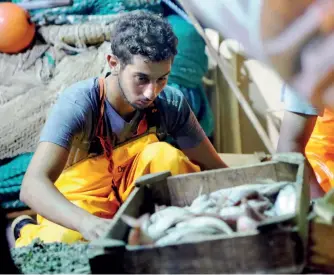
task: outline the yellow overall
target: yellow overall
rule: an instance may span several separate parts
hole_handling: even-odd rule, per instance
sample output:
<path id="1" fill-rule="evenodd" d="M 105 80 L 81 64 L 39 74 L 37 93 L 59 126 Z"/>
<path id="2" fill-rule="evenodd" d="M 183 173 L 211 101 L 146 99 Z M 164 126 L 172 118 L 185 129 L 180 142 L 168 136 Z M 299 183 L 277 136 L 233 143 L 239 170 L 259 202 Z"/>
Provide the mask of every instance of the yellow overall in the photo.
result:
<path id="1" fill-rule="evenodd" d="M 334 186 L 334 115 L 330 110 L 325 109 L 323 117 L 318 117 L 313 131 L 309 141 L 306 147 L 305 154 L 311 165 L 316 175 L 318 181 L 324 191 L 327 192 Z"/>
<path id="2" fill-rule="evenodd" d="M 156 134 L 147 132 L 140 136 L 135 138 L 111 151 L 105 144 L 105 140 L 100 139 L 104 149 L 104 155 L 87 158 L 76 163 L 65 169 L 55 183 L 55 185 L 64 196 L 74 204 L 97 216 L 105 218 L 112 218 L 117 211 L 121 203 L 124 202 L 134 188 L 134 181 L 141 176 L 146 174 L 165 171 L 168 170 L 173 175 L 195 172 L 200 172 L 200 167 L 194 164 L 179 150 L 164 142 L 160 142 Z M 16 243 L 16 247 L 28 245 L 33 239 L 38 238 L 45 242 L 59 242 L 72 243 L 83 239 L 82 235 L 78 232 L 66 228 L 56 224 L 38 215 L 37 220 L 37 225 L 29 224 L 23 227 L 20 232 L 20 236 Z M 100 98 L 104 103 L 105 95 L 100 81 Z M 100 122 L 103 115 L 103 104 L 101 104 L 101 109 Z M 145 121 L 140 123 L 141 125 L 145 125 Z"/>

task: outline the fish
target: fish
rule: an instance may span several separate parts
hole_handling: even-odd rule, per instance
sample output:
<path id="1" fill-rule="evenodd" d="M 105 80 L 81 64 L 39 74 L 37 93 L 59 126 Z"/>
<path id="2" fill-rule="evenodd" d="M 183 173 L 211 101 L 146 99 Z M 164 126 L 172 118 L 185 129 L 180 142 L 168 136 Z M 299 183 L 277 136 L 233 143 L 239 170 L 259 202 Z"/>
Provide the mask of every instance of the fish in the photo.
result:
<path id="1" fill-rule="evenodd" d="M 281 215 L 286 215 L 293 214 L 296 212 L 297 202 L 297 196 L 295 188 L 293 185 L 289 184 L 280 190 L 275 201 L 274 206 L 275 211 L 276 215 L 280 216 Z"/>
<path id="2" fill-rule="evenodd" d="M 270 209 L 273 205 L 270 201 L 270 200 L 265 197 L 264 198 L 263 200 L 249 200 L 246 202 L 250 205 L 249 206 L 258 211 L 261 213 L 264 213 L 264 211 Z"/>
<path id="3" fill-rule="evenodd" d="M 167 235 L 157 240 L 155 244 L 158 246 L 162 246 L 174 244 L 179 243 L 180 240 L 184 237 L 190 234 L 199 233 L 203 234 L 210 235 L 214 234 L 218 232 L 216 229 L 208 227 L 207 228 L 203 227 L 197 227 L 199 228 L 193 227 L 189 227 L 175 228 L 175 227 L 170 230 L 169 231 Z"/>
<path id="4" fill-rule="evenodd" d="M 148 236 L 148 235 L 144 228 L 147 227 L 147 221 L 149 221 L 149 214 L 145 214 L 140 217 L 137 219 L 132 217 L 125 214 L 124 213 L 121 217 L 121 218 L 125 223 L 131 227 L 128 237 L 128 245 L 134 246 L 141 245 L 149 245 L 154 244 L 154 240 Z"/>
<path id="5" fill-rule="evenodd" d="M 208 201 L 209 197 L 209 195 L 205 194 L 201 195 L 200 195 L 194 199 L 190 207 L 195 207 L 193 206 L 199 205 L 204 202 Z"/>
<path id="6" fill-rule="evenodd" d="M 275 182 L 268 180 L 261 183 L 251 184 L 218 190 L 209 194 L 202 194 L 203 186 L 202 185 L 198 195 L 189 206 L 181 207 L 175 206 L 155 205 L 155 211 L 152 215 L 146 214 L 137 219 L 124 215 L 121 217 L 131 228 L 128 238 L 128 243 L 129 249 L 136 249 L 141 246 L 146 245 L 166 245 L 195 240 L 196 237 L 203 240 L 213 236 L 224 235 L 231 235 L 237 232 L 247 232 L 257 230 L 258 224 L 274 213 L 276 207 L 278 212 L 291 211 L 297 205 L 290 203 L 290 209 L 283 209 L 287 199 L 296 200 L 296 192 L 292 192 L 291 185 L 287 182 Z M 272 199 L 272 195 L 278 194 L 275 203 L 272 203 L 268 196 Z"/>
<path id="7" fill-rule="evenodd" d="M 192 227 L 193 228 L 213 228 L 221 232 L 222 233 L 231 234 L 234 232 L 233 231 L 226 222 L 220 219 L 213 217 L 205 216 L 201 216 L 199 217 L 195 217 L 185 221 L 181 222 L 176 225 L 176 228 Z"/>
<path id="8" fill-rule="evenodd" d="M 251 207 L 251 206 L 246 199 L 243 202 L 243 204 L 245 208 L 245 212 L 248 217 L 256 221 L 262 221 L 266 219 L 266 216 L 255 208 Z"/>
<path id="9" fill-rule="evenodd" d="M 190 211 L 184 208 L 179 207 L 171 206 L 153 214 L 150 219 L 151 223 L 148 227 L 147 231 L 149 236 L 153 239 L 156 240 L 166 234 L 165 231 L 169 228 L 173 226 L 177 223 L 186 219 L 194 215 L 190 212 Z"/>
<path id="10" fill-rule="evenodd" d="M 150 221 L 153 223 L 162 218 L 166 218 L 168 216 L 183 216 L 181 215 L 191 214 L 188 209 L 183 208 L 181 207 L 173 206 L 169 206 L 157 212 L 156 212 L 150 216 Z"/>
<path id="11" fill-rule="evenodd" d="M 259 223 L 259 222 L 247 216 L 242 216 L 238 218 L 237 223 L 237 232 L 246 232 L 253 231 L 257 230 L 257 226 Z"/>
<path id="12" fill-rule="evenodd" d="M 277 193 L 285 186 L 292 183 L 288 182 L 275 182 L 271 180 L 262 180 L 261 183 L 242 185 L 229 188 L 221 189 L 213 192 L 208 195 L 214 199 L 221 204 L 221 207 L 233 206 L 241 202 L 242 198 L 252 198 L 254 195 L 254 198 L 262 196 L 269 196 L 273 195 Z"/>
<path id="13" fill-rule="evenodd" d="M 206 212 L 207 210 L 212 208 L 216 206 L 216 204 L 213 200 L 207 199 L 209 200 L 199 202 L 198 200 L 197 203 L 193 204 L 189 207 L 187 209 L 192 213 L 197 214 Z"/>

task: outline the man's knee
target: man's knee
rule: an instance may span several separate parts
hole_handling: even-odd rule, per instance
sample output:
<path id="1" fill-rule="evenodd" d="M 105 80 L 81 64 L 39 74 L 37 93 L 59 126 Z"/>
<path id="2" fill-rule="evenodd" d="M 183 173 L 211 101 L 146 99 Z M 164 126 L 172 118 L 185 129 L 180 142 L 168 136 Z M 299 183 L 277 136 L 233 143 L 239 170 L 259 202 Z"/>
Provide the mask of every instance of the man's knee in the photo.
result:
<path id="1" fill-rule="evenodd" d="M 178 159 L 180 155 L 184 154 L 178 149 L 174 147 L 166 142 L 158 142 L 147 145 L 142 152 L 143 157 L 146 159 L 150 161 L 158 160 L 159 161 L 170 161 L 174 160 L 174 161 Z"/>

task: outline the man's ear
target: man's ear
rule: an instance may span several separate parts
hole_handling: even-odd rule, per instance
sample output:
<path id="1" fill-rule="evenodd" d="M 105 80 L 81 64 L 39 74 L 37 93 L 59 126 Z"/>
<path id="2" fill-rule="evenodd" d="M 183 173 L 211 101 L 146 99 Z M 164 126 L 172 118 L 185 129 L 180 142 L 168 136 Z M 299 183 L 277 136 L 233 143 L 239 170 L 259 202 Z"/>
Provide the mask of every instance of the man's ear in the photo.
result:
<path id="1" fill-rule="evenodd" d="M 109 54 L 108 56 L 107 54 L 107 59 L 111 72 L 112 75 L 117 75 L 119 73 L 120 69 L 120 64 L 119 60 L 115 55 L 111 54 Z"/>

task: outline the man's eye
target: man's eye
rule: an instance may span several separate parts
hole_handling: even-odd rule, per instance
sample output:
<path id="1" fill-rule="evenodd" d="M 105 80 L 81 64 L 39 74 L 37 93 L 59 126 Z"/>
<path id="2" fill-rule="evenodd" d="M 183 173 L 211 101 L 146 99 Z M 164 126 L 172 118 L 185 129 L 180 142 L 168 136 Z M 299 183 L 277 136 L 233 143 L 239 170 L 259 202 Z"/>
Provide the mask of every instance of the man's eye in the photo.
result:
<path id="1" fill-rule="evenodd" d="M 147 78 L 139 76 L 137 76 L 136 79 L 138 82 L 146 82 L 149 80 Z"/>
<path id="2" fill-rule="evenodd" d="M 158 82 L 163 82 L 167 80 L 167 77 L 162 77 L 164 78 L 160 78 L 159 77 Z"/>

